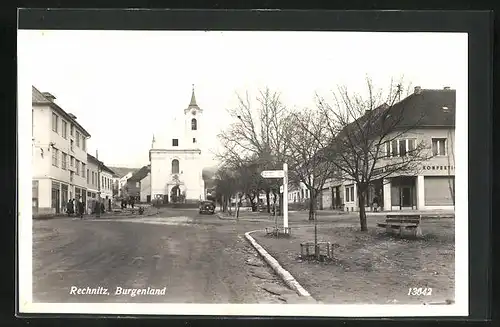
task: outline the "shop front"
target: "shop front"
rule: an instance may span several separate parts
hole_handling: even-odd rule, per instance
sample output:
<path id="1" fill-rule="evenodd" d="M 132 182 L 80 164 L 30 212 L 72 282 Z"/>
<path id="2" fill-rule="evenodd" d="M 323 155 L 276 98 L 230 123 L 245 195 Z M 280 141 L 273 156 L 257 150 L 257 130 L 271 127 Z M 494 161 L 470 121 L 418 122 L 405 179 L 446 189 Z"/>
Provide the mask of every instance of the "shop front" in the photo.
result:
<path id="1" fill-rule="evenodd" d="M 61 183 L 59 182 L 52 181 L 51 192 L 51 207 L 56 214 L 59 214 L 61 211 L 61 201 L 60 197 L 61 191 Z"/>
<path id="2" fill-rule="evenodd" d="M 391 189 L 391 210 L 416 210 L 417 208 L 416 176 L 398 176 L 390 179 Z"/>

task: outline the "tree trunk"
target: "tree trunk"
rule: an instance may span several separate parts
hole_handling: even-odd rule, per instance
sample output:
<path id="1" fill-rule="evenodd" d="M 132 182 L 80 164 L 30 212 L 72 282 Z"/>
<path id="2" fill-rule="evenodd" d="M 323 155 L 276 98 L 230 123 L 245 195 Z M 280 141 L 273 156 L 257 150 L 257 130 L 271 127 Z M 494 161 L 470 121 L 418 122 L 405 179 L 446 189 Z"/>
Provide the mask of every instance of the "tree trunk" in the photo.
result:
<path id="1" fill-rule="evenodd" d="M 257 207 L 255 201 L 256 195 L 253 195 L 253 198 L 252 195 L 248 194 L 247 195 L 247 196 L 250 202 L 251 206 L 252 212 L 256 212 L 257 211 Z"/>
<path id="2" fill-rule="evenodd" d="M 271 212 L 270 199 L 270 190 L 266 190 L 266 195 L 267 213 L 269 214 Z"/>
<path id="3" fill-rule="evenodd" d="M 367 223 L 366 212 L 365 207 L 364 188 L 360 188 L 358 185 L 358 197 L 359 215 L 361 231 L 367 231 Z"/>
<path id="4" fill-rule="evenodd" d="M 310 208 L 312 212 L 312 216 L 314 221 L 314 246 L 316 259 L 319 260 L 320 258 L 320 251 L 318 243 L 317 230 L 317 221 L 316 208 L 315 201 L 310 202 L 313 204 Z M 315 200 L 316 195 L 315 192 L 311 192 L 311 200 Z"/>
<path id="5" fill-rule="evenodd" d="M 309 219 L 310 221 L 314 220 L 314 204 L 315 200 L 313 200 L 313 191 L 310 191 L 311 197 L 310 195 L 309 202 Z"/>

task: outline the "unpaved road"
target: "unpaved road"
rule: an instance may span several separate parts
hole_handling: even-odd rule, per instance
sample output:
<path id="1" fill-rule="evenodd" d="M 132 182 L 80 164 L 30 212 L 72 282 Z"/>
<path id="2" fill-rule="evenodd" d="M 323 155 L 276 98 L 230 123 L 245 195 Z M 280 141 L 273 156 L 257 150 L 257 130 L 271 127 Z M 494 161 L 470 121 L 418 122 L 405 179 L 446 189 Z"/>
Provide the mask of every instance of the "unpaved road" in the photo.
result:
<path id="1" fill-rule="evenodd" d="M 161 217 L 130 220 L 90 220 L 58 219 L 33 221 L 33 302 L 116 302 L 197 303 L 284 303 L 277 295 L 273 295 L 263 289 L 264 285 L 274 284 L 279 287 L 284 285 L 265 267 L 254 267 L 245 262 L 250 258 L 256 258 L 255 252 L 243 237 L 244 232 L 251 230 L 253 226 L 218 220 L 213 216 L 201 216 L 195 211 L 186 210 L 167 214 Z M 115 294 L 118 286 L 124 289 L 134 288 L 138 289 L 145 288 L 165 289 L 165 295 L 140 295 L 136 296 Z M 72 287 L 76 289 L 97 289 L 96 292 L 105 294 L 71 294 Z M 255 277 L 255 269 L 269 271 L 267 278 Z"/>

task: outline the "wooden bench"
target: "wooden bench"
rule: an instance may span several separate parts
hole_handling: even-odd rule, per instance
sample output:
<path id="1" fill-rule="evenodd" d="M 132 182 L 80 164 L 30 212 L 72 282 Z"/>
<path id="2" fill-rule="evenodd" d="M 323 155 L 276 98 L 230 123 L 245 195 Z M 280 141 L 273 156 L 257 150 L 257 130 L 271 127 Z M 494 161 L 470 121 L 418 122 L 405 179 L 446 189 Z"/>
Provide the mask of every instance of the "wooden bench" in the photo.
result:
<path id="1" fill-rule="evenodd" d="M 380 227 L 385 227 L 387 232 L 389 233 L 397 231 L 400 236 L 403 236 L 405 230 L 409 230 L 413 236 L 421 236 L 422 234 L 420 226 L 421 222 L 421 215 L 415 214 L 408 214 L 404 215 L 387 215 L 386 218 L 385 223 L 378 223 L 377 226 Z"/>
<path id="2" fill-rule="evenodd" d="M 290 236 L 291 234 L 291 227 L 278 227 L 275 226 L 271 227 L 266 227 L 265 230 L 266 234 L 269 235 L 279 236 L 280 235 L 285 235 Z"/>

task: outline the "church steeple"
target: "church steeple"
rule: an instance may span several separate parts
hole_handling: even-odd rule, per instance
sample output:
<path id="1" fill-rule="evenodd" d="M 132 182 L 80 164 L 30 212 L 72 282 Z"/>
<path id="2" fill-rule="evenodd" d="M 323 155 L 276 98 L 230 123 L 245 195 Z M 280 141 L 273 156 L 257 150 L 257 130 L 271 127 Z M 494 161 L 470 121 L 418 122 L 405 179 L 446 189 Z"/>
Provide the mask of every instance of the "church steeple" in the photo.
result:
<path id="1" fill-rule="evenodd" d="M 197 103 L 196 102 L 194 87 L 194 84 L 192 84 L 192 94 L 190 102 L 189 107 L 198 107 Z"/>

